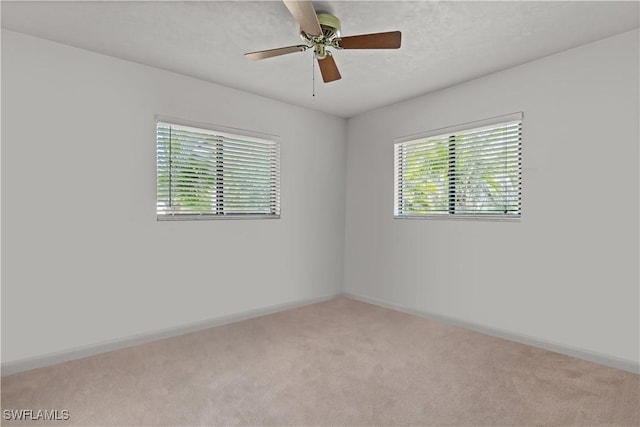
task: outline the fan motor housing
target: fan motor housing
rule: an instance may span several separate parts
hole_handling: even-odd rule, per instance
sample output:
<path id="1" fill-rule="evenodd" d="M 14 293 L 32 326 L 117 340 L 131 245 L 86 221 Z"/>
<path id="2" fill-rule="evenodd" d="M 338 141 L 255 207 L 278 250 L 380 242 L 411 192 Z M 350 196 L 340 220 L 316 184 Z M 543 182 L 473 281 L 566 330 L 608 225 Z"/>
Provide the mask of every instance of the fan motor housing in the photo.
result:
<path id="1" fill-rule="evenodd" d="M 340 37 L 341 24 L 339 19 L 333 15 L 326 13 L 319 13 L 316 15 L 322 31 L 322 34 L 318 36 L 311 36 L 301 30 L 300 33 L 301 37 L 313 47 L 315 56 L 319 59 L 324 59 L 328 53 L 325 47 L 331 47 L 338 48 L 337 42 Z"/>

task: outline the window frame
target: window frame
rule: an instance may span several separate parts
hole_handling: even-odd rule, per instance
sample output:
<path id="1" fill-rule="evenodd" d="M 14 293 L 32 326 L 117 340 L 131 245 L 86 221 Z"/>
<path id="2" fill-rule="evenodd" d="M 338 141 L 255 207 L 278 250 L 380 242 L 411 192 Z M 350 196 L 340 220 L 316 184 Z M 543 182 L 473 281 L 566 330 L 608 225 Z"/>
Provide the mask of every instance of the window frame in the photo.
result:
<path id="1" fill-rule="evenodd" d="M 281 191 L 280 168 L 281 153 L 280 148 L 280 136 L 224 126 L 186 120 L 167 116 L 156 115 L 154 123 L 156 158 L 156 221 L 222 220 L 280 219 L 281 215 L 280 195 Z M 159 213 L 158 208 L 159 199 L 158 194 L 158 176 L 159 168 L 158 145 L 158 126 L 160 122 L 165 124 L 213 133 L 217 136 L 267 144 L 275 145 L 275 153 L 276 175 L 274 179 L 275 189 L 275 207 L 273 213 L 256 212 L 236 213 L 225 213 L 221 206 L 225 201 L 218 202 L 211 213 Z"/>
<path id="2" fill-rule="evenodd" d="M 466 123 L 396 138 L 393 141 L 394 185 L 394 219 L 461 220 L 475 220 L 520 222 L 522 218 L 522 190 L 523 186 L 522 149 L 522 140 L 524 112 L 514 113 Z M 519 122 L 520 130 L 518 145 L 518 214 L 497 213 L 493 212 L 489 213 L 476 212 L 472 213 L 455 213 L 455 184 L 448 187 L 448 212 L 419 214 L 413 213 L 407 214 L 399 212 L 401 197 L 399 193 L 399 175 L 397 154 L 399 145 L 437 137 L 444 138 L 448 135 L 450 141 L 448 158 L 450 163 L 451 156 L 455 154 L 455 135 L 461 133 L 479 129 L 514 122 Z"/>

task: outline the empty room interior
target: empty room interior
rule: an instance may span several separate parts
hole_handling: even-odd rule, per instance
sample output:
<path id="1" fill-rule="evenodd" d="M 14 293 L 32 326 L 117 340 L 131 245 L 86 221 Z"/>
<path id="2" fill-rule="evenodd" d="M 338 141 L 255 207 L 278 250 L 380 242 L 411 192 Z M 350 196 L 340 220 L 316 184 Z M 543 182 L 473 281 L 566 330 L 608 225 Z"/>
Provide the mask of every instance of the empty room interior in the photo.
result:
<path id="1" fill-rule="evenodd" d="M 640 131 L 640 1 L 276 1 L 1 1 L 1 368 L 2 425 L 35 426 L 283 426 L 533 426 L 640 426 L 640 275 L 639 271 Z"/>

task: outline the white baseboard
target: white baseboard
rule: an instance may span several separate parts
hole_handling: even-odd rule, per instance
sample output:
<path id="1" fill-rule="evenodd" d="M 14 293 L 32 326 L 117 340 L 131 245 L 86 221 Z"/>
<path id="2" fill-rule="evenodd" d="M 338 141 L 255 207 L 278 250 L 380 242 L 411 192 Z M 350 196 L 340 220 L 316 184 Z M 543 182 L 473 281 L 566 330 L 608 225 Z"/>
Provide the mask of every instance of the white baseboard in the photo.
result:
<path id="1" fill-rule="evenodd" d="M 607 355 L 561 344 L 547 341 L 524 335 L 507 331 L 484 326 L 477 324 L 449 317 L 409 308 L 377 298 L 345 292 L 344 297 L 405 313 L 415 315 L 448 324 L 471 330 L 488 335 L 543 349 L 592 362 L 618 369 L 634 373 L 640 373 L 640 362 L 631 360 L 622 359 Z"/>
<path id="2" fill-rule="evenodd" d="M 1 375 L 5 376 L 86 357 L 134 346 L 180 335 L 226 324 L 249 319 L 325 301 L 341 296 L 341 292 L 321 297 L 308 299 L 274 305 L 225 316 L 218 317 L 190 324 L 136 335 L 92 345 L 84 346 L 20 360 L 2 363 L 1 368 Z"/>
<path id="3" fill-rule="evenodd" d="M 449 324 L 493 336 L 559 353 L 611 367 L 635 373 L 640 373 L 640 362 L 623 359 L 565 345 L 542 340 L 528 336 L 507 331 L 488 327 L 465 321 L 409 308 L 383 300 L 366 296 L 345 292 L 309 299 L 275 305 L 234 314 L 210 319 L 204 321 L 118 339 L 96 344 L 5 363 L 1 364 L 1 375 L 5 376 L 112 351 L 222 325 L 321 302 L 332 299 L 341 295 L 355 300 L 422 317 Z"/>

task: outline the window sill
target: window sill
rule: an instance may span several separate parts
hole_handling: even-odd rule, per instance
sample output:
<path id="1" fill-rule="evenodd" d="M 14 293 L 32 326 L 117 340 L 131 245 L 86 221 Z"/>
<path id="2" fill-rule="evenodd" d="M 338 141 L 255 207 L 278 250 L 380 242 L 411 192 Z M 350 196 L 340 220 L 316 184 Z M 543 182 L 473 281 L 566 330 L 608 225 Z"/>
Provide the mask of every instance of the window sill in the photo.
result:
<path id="1" fill-rule="evenodd" d="M 169 215 L 157 215 L 157 221 L 185 221 L 216 220 L 246 220 L 269 219 L 279 219 L 281 215 L 263 214 L 238 214 L 216 215 L 180 214 L 176 215 L 167 214 Z"/>
<path id="2" fill-rule="evenodd" d="M 394 215 L 394 219 L 423 220 L 458 220 L 481 221 L 513 222 L 521 222 L 521 215 L 490 215 L 492 214 L 484 215 L 469 215 L 461 214 L 457 215 L 445 214 L 437 215 Z"/>

